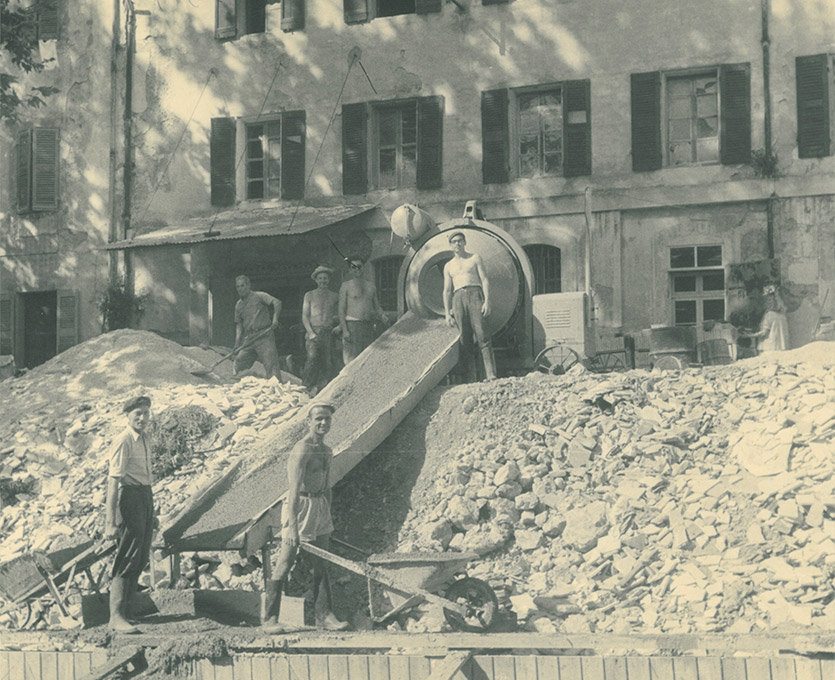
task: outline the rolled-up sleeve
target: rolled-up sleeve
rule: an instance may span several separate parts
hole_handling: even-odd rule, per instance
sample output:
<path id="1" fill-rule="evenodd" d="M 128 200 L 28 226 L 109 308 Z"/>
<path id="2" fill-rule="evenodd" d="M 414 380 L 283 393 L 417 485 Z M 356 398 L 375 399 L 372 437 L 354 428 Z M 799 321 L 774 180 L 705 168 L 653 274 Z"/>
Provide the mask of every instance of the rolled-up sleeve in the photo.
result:
<path id="1" fill-rule="evenodd" d="M 130 450 L 130 445 L 126 436 L 121 435 L 114 443 L 111 449 L 109 460 L 109 476 L 114 477 L 121 478 L 125 476 Z"/>
<path id="2" fill-rule="evenodd" d="M 280 300 L 267 293 L 258 291 L 259 297 L 263 303 L 269 306 L 274 307 L 278 304 L 280 304 Z"/>

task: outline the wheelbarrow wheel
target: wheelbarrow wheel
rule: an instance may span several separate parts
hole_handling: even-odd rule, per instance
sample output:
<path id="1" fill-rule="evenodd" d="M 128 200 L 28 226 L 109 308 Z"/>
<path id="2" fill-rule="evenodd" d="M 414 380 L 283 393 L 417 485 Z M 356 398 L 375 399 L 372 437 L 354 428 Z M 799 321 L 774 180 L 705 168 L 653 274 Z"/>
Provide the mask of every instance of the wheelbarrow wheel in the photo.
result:
<path id="1" fill-rule="evenodd" d="M 538 371 L 555 375 L 563 375 L 576 364 L 581 362 L 580 356 L 574 349 L 563 344 L 555 344 L 544 349 L 539 353 L 535 359 L 534 364 Z"/>
<path id="2" fill-rule="evenodd" d="M 464 606 L 467 610 L 466 618 L 455 612 L 444 610 L 444 615 L 448 623 L 457 630 L 468 632 L 485 632 L 491 629 L 497 619 L 498 601 L 493 589 L 485 582 L 477 578 L 466 577 L 453 582 L 447 590 L 445 594 L 446 599 Z"/>

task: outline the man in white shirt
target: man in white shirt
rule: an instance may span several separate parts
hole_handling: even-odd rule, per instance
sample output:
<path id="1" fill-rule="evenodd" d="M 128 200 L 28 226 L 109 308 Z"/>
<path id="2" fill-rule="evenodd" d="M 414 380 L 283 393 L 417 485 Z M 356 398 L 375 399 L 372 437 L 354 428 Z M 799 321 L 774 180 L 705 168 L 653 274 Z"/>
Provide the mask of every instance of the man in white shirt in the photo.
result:
<path id="1" fill-rule="evenodd" d="M 145 433 L 150 417 L 150 398 L 145 395 L 128 399 L 123 408 L 128 420 L 128 426 L 116 439 L 111 447 L 107 488 L 105 538 L 116 538 L 118 545 L 111 574 L 110 605 L 110 626 L 115 632 L 134 633 L 139 631 L 127 620 L 127 609 L 130 598 L 135 591 L 142 571 L 148 566 L 155 519 L 152 490 L 153 478 L 151 448 Z"/>

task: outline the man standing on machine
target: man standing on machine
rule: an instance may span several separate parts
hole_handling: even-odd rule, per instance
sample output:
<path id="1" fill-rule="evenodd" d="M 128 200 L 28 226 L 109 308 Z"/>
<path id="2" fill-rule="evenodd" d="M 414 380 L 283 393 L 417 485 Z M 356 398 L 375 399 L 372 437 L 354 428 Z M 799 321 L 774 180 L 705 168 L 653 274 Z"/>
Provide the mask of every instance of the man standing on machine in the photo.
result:
<path id="1" fill-rule="evenodd" d="M 490 339 L 486 336 L 483 325 L 484 318 L 490 314 L 489 282 L 486 276 L 483 261 L 480 255 L 466 251 L 466 235 L 460 231 L 453 231 L 448 238 L 454 253 L 453 259 L 446 263 L 444 270 L 444 292 L 443 296 L 446 319 L 450 326 L 457 326 L 459 330 L 462 358 L 466 363 L 468 380 L 475 381 L 474 335 L 483 358 L 486 380 L 496 379 L 495 363 Z"/>

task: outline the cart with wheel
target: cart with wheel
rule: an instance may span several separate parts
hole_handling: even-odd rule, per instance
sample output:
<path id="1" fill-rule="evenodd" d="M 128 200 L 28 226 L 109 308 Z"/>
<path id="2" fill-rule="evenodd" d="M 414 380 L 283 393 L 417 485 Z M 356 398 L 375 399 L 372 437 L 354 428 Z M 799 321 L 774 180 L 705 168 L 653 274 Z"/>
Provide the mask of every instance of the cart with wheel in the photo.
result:
<path id="1" fill-rule="evenodd" d="M 495 593 L 488 583 L 466 575 L 465 564 L 479 557 L 476 553 L 460 552 L 436 553 L 426 552 L 374 554 L 364 563 L 354 562 L 303 541 L 300 548 L 313 555 L 365 577 L 368 581 L 370 614 L 375 624 L 382 624 L 426 601 L 441 606 L 447 621 L 456 630 L 472 632 L 489 632 L 497 622 L 498 602 Z M 381 584 L 393 607 L 385 611 L 378 611 L 373 589 L 373 583 Z"/>

